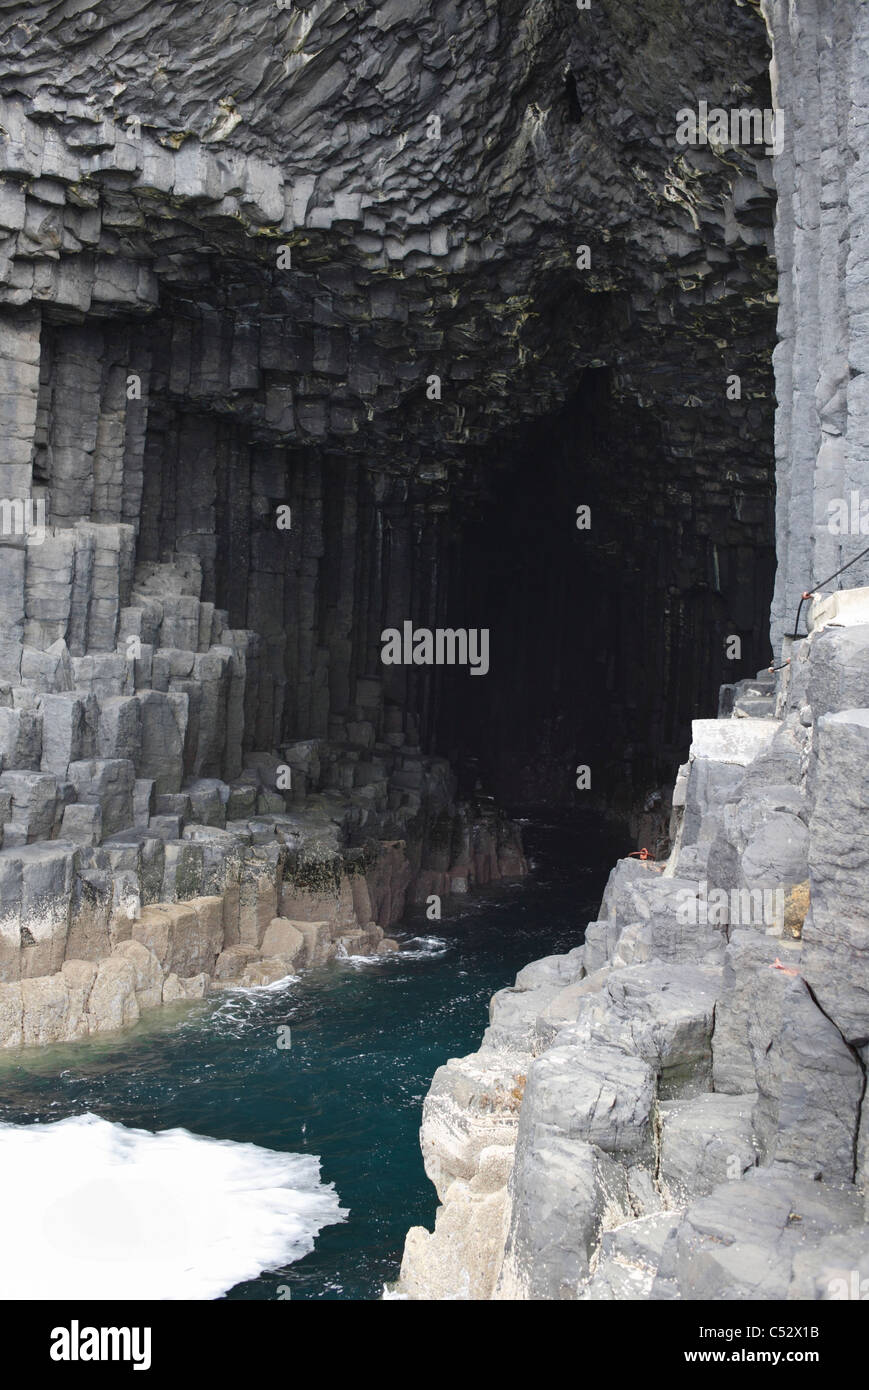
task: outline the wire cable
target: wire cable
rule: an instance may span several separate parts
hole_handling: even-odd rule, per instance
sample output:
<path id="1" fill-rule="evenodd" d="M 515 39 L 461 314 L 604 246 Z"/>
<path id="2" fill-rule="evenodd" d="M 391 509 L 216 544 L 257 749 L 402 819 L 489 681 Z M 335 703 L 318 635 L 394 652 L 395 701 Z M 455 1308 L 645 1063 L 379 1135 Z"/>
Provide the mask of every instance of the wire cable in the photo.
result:
<path id="1" fill-rule="evenodd" d="M 850 561 L 818 584 L 814 590 L 803 592 L 798 607 L 794 625 L 794 629 L 791 635 L 792 640 L 800 640 L 807 637 L 809 633 L 799 633 L 798 629 L 802 611 L 803 603 L 812 597 L 814 593 L 819 591 L 869 553 L 869 546 L 868 546 Z M 772 674 L 786 668 L 790 663 L 790 659 L 778 666 L 771 666 L 769 669 Z"/>

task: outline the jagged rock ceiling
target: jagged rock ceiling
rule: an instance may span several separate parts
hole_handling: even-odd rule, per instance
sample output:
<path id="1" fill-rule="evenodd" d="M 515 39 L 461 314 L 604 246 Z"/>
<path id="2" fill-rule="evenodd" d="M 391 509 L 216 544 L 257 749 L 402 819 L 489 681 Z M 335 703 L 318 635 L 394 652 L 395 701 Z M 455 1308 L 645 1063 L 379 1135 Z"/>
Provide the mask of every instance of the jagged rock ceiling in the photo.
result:
<path id="1" fill-rule="evenodd" d="M 693 7 L 689 26 L 682 5 L 600 5 L 584 13 L 566 0 L 499 4 L 435 4 L 423 18 L 407 3 L 308 6 L 181 4 L 36 5 L 8 13 L 3 32 L 6 161 L 8 197 L 28 189 L 28 217 L 8 253 L 17 269 L 5 302 L 32 297 L 61 315 L 113 307 L 112 290 L 146 314 L 168 306 L 202 325 L 201 376 L 190 393 L 222 410 L 244 410 L 257 432 L 377 454 L 378 464 L 407 467 L 429 454 L 456 466 L 465 447 L 563 400 L 589 364 L 638 357 L 660 368 L 672 333 L 683 339 L 679 379 L 664 382 L 666 403 L 682 407 L 694 393 L 688 343 L 730 310 L 743 333 L 774 282 L 763 257 L 770 182 L 748 152 L 682 151 L 674 142 L 675 110 L 712 87 L 740 103 L 762 79 L 765 56 L 756 17 L 730 1 Z M 435 372 L 443 378 L 443 401 L 427 401 L 425 379 Z M 574 268 L 579 243 L 592 249 L 590 273 Z M 290 246 L 292 270 L 276 270 L 277 245 Z M 746 50 L 757 55 L 754 72 L 743 69 Z"/>
<path id="2" fill-rule="evenodd" d="M 768 584 L 774 269 L 770 255 L 772 180 L 762 149 L 681 148 L 674 139 L 677 109 L 703 98 L 726 105 L 769 105 L 765 35 L 754 6 L 731 0 L 646 4 L 596 0 L 588 12 L 567 0 L 410 4 L 153 4 L 125 3 L 13 5 L 1 18 L 0 297 L 26 341 L 34 310 L 42 315 L 41 375 L 31 481 L 50 490 L 55 524 L 127 522 L 136 529 L 139 562 L 193 550 L 203 562 L 205 593 L 270 642 L 275 680 L 294 681 L 302 658 L 283 654 L 289 622 L 269 577 L 286 568 L 266 533 L 281 499 L 308 513 L 295 564 L 311 607 L 371 602 L 331 576 L 351 523 L 340 499 L 361 486 L 374 549 L 391 535 L 387 589 L 361 623 L 316 618 L 336 712 L 333 659 L 361 676 L 374 667 L 379 620 L 465 602 L 487 544 L 470 557 L 456 553 L 469 518 L 482 531 L 495 494 L 522 497 L 533 477 L 533 423 L 575 401 L 595 402 L 596 438 L 568 468 L 597 488 L 601 546 L 591 567 L 598 588 L 615 578 L 600 557 L 638 541 L 651 508 L 675 569 L 638 562 L 638 574 L 674 596 L 672 625 L 685 628 L 679 595 L 710 587 L 709 568 L 732 573 L 717 619 L 745 631 L 745 595 Z M 283 733 L 325 733 L 329 710 L 289 700 Z M 436 705 L 402 672 L 390 692 L 399 703 L 425 704 L 429 740 L 439 737 Z M 707 653 L 687 686 L 707 699 L 723 673 Z M 673 637 L 651 624 L 636 664 Z M 633 738 L 660 743 L 659 732 L 635 710 Z M 741 376 L 741 400 L 725 398 L 728 374 Z M 124 398 L 130 373 L 141 381 L 141 403 Z M 619 462 L 619 487 L 605 482 L 610 459 Z M 590 268 L 576 268 L 578 246 L 589 246 Z M 680 714 L 664 754 L 685 734 Z M 360 646 L 351 658 L 334 651 L 342 641 Z"/>

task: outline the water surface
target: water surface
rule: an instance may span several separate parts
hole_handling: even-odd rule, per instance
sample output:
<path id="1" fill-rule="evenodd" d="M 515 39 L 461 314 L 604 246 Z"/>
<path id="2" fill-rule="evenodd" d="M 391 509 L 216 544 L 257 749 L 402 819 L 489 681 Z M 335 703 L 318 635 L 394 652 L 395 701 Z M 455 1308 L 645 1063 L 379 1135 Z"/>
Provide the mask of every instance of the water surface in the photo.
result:
<path id="1" fill-rule="evenodd" d="M 29 1133 L 0 1128 L 6 1192 L 25 1182 L 27 1221 L 4 1230 L 4 1265 L 11 1269 L 19 1256 L 53 1296 L 77 1292 L 73 1269 L 76 1246 L 92 1245 L 84 1270 L 104 1276 L 110 1260 L 115 1297 L 144 1297 L 148 1262 L 165 1255 L 164 1297 L 256 1299 L 374 1299 L 397 1276 L 405 1233 L 411 1224 L 432 1227 L 437 1198 L 423 1171 L 418 1139 L 421 1104 L 434 1072 L 447 1058 L 475 1050 L 486 1026 L 488 998 L 530 960 L 577 946 L 596 909 L 610 867 L 622 847 L 589 815 L 574 815 L 555 823 L 525 825 L 525 842 L 535 868 L 530 879 L 446 901 L 441 922 L 415 909 L 395 933 L 404 947 L 398 955 L 342 961 L 265 990 L 234 991 L 154 1015 L 130 1034 L 0 1060 L 0 1123 L 42 1127 Z M 0 1296 L 20 1296 L 0 1286 Z"/>

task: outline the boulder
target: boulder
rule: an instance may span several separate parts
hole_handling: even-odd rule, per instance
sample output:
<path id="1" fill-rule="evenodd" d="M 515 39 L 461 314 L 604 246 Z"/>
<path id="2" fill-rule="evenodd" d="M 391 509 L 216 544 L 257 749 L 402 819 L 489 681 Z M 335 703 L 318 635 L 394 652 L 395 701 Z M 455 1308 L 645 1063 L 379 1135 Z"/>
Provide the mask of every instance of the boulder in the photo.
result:
<path id="1" fill-rule="evenodd" d="M 739 799 L 726 806 L 707 861 L 707 875 L 710 886 L 727 889 L 768 889 L 780 891 L 783 897 L 795 884 L 805 881 L 808 876 L 808 854 L 809 834 L 805 801 L 797 787 L 760 785 L 742 788 Z M 744 926 L 751 923 L 737 920 L 733 925 Z M 774 924 L 761 922 L 761 926 Z"/>
<path id="2" fill-rule="evenodd" d="M 725 942 L 722 927 L 714 923 L 697 902 L 703 884 L 680 877 L 655 878 L 647 883 L 635 884 L 630 894 L 634 915 L 619 936 L 609 959 L 614 967 L 638 964 L 651 960 L 681 962 L 688 961 L 716 965 L 722 961 Z"/>
<path id="3" fill-rule="evenodd" d="M 176 792 L 180 790 L 184 767 L 183 758 L 188 716 L 188 696 L 184 693 L 168 693 L 153 690 L 141 692 L 138 697 L 141 710 L 141 755 L 135 771 L 139 778 L 153 780 L 157 794 Z"/>
<path id="4" fill-rule="evenodd" d="M 489 1026 L 484 1034 L 483 1045 L 488 1048 L 503 1048 L 521 1054 L 529 1053 L 534 1050 L 538 1019 L 562 992 L 562 986 L 558 982 L 529 989 L 508 987 L 495 993 L 490 1000 L 489 1011 Z"/>
<path id="5" fill-rule="evenodd" d="M 136 939 L 117 944 L 113 953 L 114 958 L 129 962 L 134 971 L 134 988 L 138 1005 L 141 1010 L 158 1008 L 162 1001 L 164 972 L 156 955 Z"/>
<path id="6" fill-rule="evenodd" d="M 87 1009 L 93 984 L 97 974 L 97 965 L 90 960 L 68 959 L 63 964 L 61 972 L 68 996 L 67 1029 L 67 1038 L 72 1039 L 87 1036 L 89 1031 Z"/>
<path id="7" fill-rule="evenodd" d="M 849 1230 L 835 1233 L 822 1239 L 810 1250 L 796 1254 L 793 1261 L 791 1282 L 786 1296 L 790 1299 L 825 1301 L 866 1301 L 869 1297 L 869 1225 L 859 1225 Z"/>
<path id="8" fill-rule="evenodd" d="M 132 762 L 137 768 L 141 761 L 142 737 L 142 710 L 140 698 L 135 695 L 110 697 L 100 700 L 97 735 L 97 755 L 104 759 L 122 759 Z"/>
<path id="9" fill-rule="evenodd" d="M 21 1046 L 23 1041 L 23 1002 L 21 982 L 16 981 L 0 983 L 0 1047 L 4 1048 Z"/>
<path id="10" fill-rule="evenodd" d="M 580 980 L 585 973 L 585 967 L 583 961 L 584 947 L 580 946 L 565 954 L 549 956 L 533 962 L 521 969 L 516 976 L 514 988 L 518 990 L 529 990 L 552 985 L 566 986 Z"/>
<path id="11" fill-rule="evenodd" d="M 197 898 L 181 904 L 164 903 L 143 908 L 132 928 L 133 939 L 147 948 L 158 960 L 164 974 L 174 973 L 183 979 L 201 973 L 212 974 L 223 946 L 222 904 L 219 898 Z"/>
<path id="12" fill-rule="evenodd" d="M 846 627 L 826 627 L 811 638 L 805 695 L 816 722 L 825 716 L 856 708 L 863 709 L 869 708 L 869 625 L 860 624 Z"/>
<path id="13" fill-rule="evenodd" d="M 182 902 L 202 895 L 204 872 L 204 852 L 201 844 L 187 841 L 173 841 L 167 839 L 164 846 L 164 865 L 161 897 L 168 902 Z"/>
<path id="14" fill-rule="evenodd" d="M 61 824 L 61 837 L 79 844 L 93 846 L 100 843 L 102 836 L 102 810 L 100 804 L 89 804 L 73 803 L 65 807 Z"/>
<path id="15" fill-rule="evenodd" d="M 131 826 L 133 822 L 133 794 L 135 778 L 135 768 L 131 761 L 124 759 L 90 759 L 69 763 L 68 778 L 75 788 L 76 800 L 85 804 L 99 805 L 102 813 L 102 830 L 104 835 L 109 835 Z"/>
<path id="16" fill-rule="evenodd" d="M 226 820 L 226 806 L 229 796 L 229 786 L 215 778 L 202 778 L 187 784 L 185 791 L 190 801 L 190 818 L 198 824 L 221 828 L 225 828 Z"/>
<path id="17" fill-rule="evenodd" d="M 22 980 L 21 985 L 22 1011 L 22 1043 L 26 1046 L 44 1045 L 65 1040 L 68 1036 L 69 1004 L 69 992 L 63 975 L 59 972 L 54 974 Z"/>
<path id="18" fill-rule="evenodd" d="M 261 948 L 264 957 L 277 957 L 292 966 L 306 953 L 306 938 L 299 925 L 284 918 L 273 918 L 265 932 Z"/>
<path id="19" fill-rule="evenodd" d="M 120 1030 L 138 1021 L 140 1014 L 136 993 L 138 975 L 136 963 L 120 955 L 113 955 L 99 962 L 87 1005 L 88 1028 L 91 1034 Z"/>
<path id="20" fill-rule="evenodd" d="M 291 974 L 291 970 L 286 960 L 277 958 L 264 958 L 250 963 L 244 968 L 240 983 L 246 987 L 264 987 L 285 979 Z"/>
<path id="21" fill-rule="evenodd" d="M 251 962 L 259 959 L 259 951 L 254 947 L 238 944 L 228 946 L 220 953 L 215 964 L 214 979 L 221 982 L 236 982 L 240 980 L 247 965 Z"/>
<path id="22" fill-rule="evenodd" d="M 685 802 L 680 842 L 682 855 L 691 847 L 701 843 L 711 843 L 719 827 L 724 806 L 735 794 L 743 779 L 745 769 L 742 764 L 723 761 L 696 755 L 690 761 L 685 790 Z M 680 855 L 678 870 L 680 876 L 684 874 L 683 859 Z"/>
<path id="23" fill-rule="evenodd" d="M 41 714 L 31 709 L 0 706 L 0 766 L 5 770 L 28 770 L 59 771 L 65 774 L 65 767 L 58 769 L 46 764 L 42 757 L 43 723 Z"/>
<path id="24" fill-rule="evenodd" d="M 461 1059 L 451 1059 L 436 1071 L 423 1105 L 420 1141 L 426 1171 L 442 1201 L 451 1183 L 458 1178 L 468 1182 L 476 1173 L 481 1152 L 496 1145 L 512 1146 L 526 1077 L 512 1059 L 486 1049 Z"/>
<path id="25" fill-rule="evenodd" d="M 441 1300 L 465 1299 L 482 1300 L 492 1296 L 502 1261 L 508 1201 L 506 1183 L 513 1157 L 512 1148 L 496 1145 L 480 1151 L 474 1175 L 467 1180 L 457 1178 L 450 1184 L 448 1201 L 437 1210 L 434 1233 L 415 1226 L 408 1232 L 401 1266 L 400 1287 L 404 1294 L 414 1299 Z"/>
<path id="26" fill-rule="evenodd" d="M 20 828 L 19 844 L 51 839 L 62 814 L 63 802 L 59 800 L 59 790 L 57 778 L 53 774 L 28 771 L 10 771 L 0 773 L 0 791 L 7 793 L 11 796 L 11 817 L 4 830 L 4 847 L 11 847 L 11 830 L 13 823 Z"/>
<path id="27" fill-rule="evenodd" d="M 296 964 L 308 968 L 325 964 L 336 955 L 336 948 L 332 939 L 333 924 L 327 921 L 295 921 L 293 924 L 303 937 L 305 942 L 304 954 L 296 958 Z"/>
<path id="28" fill-rule="evenodd" d="M 3 895 L 3 906 L 9 910 L 12 920 L 6 922 L 15 930 L 16 913 L 20 948 L 20 973 L 22 977 L 48 976 L 59 971 L 66 954 L 75 874 L 75 854 L 70 846 L 59 843 L 41 843 L 26 846 L 19 850 L 0 855 L 0 891 Z"/>
<path id="29" fill-rule="evenodd" d="M 209 977 L 204 973 L 185 979 L 181 979 L 173 973 L 167 976 L 163 985 L 162 1000 L 164 1004 L 188 1000 L 201 999 L 207 994 L 209 983 Z"/>

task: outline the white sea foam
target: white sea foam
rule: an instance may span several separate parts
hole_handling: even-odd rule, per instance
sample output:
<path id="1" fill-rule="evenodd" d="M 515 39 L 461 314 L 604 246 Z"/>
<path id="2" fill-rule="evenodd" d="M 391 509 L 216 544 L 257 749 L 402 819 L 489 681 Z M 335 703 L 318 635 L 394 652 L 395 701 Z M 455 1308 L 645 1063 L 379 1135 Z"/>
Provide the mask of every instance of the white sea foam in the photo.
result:
<path id="1" fill-rule="evenodd" d="M 345 948 L 338 951 L 334 961 L 340 966 L 347 966 L 356 969 L 367 967 L 382 967 L 384 963 L 403 959 L 403 951 L 384 951 L 367 954 L 350 954 Z M 339 947 L 344 944 L 339 942 Z"/>
<path id="2" fill-rule="evenodd" d="M 180 1128 L 151 1133 L 85 1114 L 46 1124 L 0 1125 L 0 1167 L 6 1199 L 3 1205 L 0 1299 L 212 1299 L 266 1270 L 279 1269 L 311 1251 L 318 1231 L 347 1217 L 333 1185 L 321 1182 L 318 1157 L 278 1152 L 252 1144 L 201 1137 Z"/>
<path id="3" fill-rule="evenodd" d="M 291 973 L 267 984 L 246 986 L 240 985 L 234 985 L 226 990 L 226 994 L 231 997 L 256 998 L 265 993 L 278 993 L 299 982 L 301 976 Z"/>
<path id="4" fill-rule="evenodd" d="M 427 935 L 414 937 L 402 944 L 401 959 L 408 960 L 439 956 L 447 952 L 451 947 L 452 943 L 445 939 L 434 935 Z"/>
<path id="5" fill-rule="evenodd" d="M 246 1033 L 259 1031 L 262 1026 L 262 1013 L 259 1007 L 264 996 L 289 992 L 299 981 L 299 975 L 289 975 L 267 985 L 253 986 L 235 986 L 224 991 L 223 997 L 209 1015 L 209 1026 L 211 1031 L 221 1036 L 241 1037 Z M 179 1032 L 189 1028 L 197 1029 L 201 1026 L 200 1019 L 182 1021 L 179 1025 Z"/>
<path id="6" fill-rule="evenodd" d="M 385 960 L 389 958 L 389 953 L 361 955 L 347 953 L 338 955 L 334 958 L 338 966 L 359 969 L 375 966 L 382 966 Z"/>

